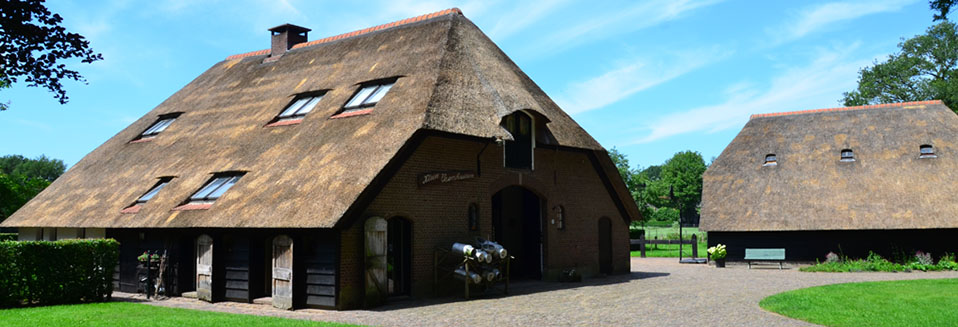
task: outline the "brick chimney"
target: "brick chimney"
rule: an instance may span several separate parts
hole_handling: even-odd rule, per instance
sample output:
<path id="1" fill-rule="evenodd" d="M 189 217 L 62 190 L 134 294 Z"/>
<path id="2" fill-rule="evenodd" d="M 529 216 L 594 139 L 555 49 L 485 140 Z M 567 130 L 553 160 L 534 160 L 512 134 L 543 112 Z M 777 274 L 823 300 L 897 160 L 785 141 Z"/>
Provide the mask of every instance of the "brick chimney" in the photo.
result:
<path id="1" fill-rule="evenodd" d="M 275 60 L 284 55 L 287 51 L 297 44 L 307 42 L 307 33 L 312 30 L 306 28 L 290 24 L 288 23 L 268 29 L 271 33 L 271 49 L 269 61 Z"/>

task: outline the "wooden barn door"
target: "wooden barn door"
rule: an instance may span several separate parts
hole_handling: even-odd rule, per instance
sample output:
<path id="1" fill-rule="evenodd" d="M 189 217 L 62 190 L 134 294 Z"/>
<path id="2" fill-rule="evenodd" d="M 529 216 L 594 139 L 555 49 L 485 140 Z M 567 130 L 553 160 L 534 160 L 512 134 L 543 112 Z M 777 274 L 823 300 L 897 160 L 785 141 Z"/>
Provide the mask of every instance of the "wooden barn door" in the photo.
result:
<path id="1" fill-rule="evenodd" d="M 287 310 L 293 308 L 293 243 L 291 238 L 285 235 L 279 235 L 273 239 L 272 252 L 272 302 L 274 307 Z"/>
<path id="2" fill-rule="evenodd" d="M 612 274 L 612 239 L 611 241 L 612 233 L 611 220 L 607 217 L 603 217 L 599 219 L 598 226 L 598 238 L 599 242 L 598 246 L 599 262 L 599 272 L 605 274 Z"/>
<path id="3" fill-rule="evenodd" d="M 203 234 L 198 237 L 196 243 L 196 289 L 198 299 L 209 302 L 213 302 L 212 283 L 212 268 L 213 246 L 213 240 L 209 235 Z"/>
<path id="4" fill-rule="evenodd" d="M 387 262 L 386 254 L 387 250 L 387 223 L 385 219 L 378 217 L 368 218 L 365 224 L 365 266 L 366 270 L 365 275 L 365 303 L 367 307 L 379 305 L 385 298 L 388 294 L 387 287 L 387 276 L 386 272 Z"/>

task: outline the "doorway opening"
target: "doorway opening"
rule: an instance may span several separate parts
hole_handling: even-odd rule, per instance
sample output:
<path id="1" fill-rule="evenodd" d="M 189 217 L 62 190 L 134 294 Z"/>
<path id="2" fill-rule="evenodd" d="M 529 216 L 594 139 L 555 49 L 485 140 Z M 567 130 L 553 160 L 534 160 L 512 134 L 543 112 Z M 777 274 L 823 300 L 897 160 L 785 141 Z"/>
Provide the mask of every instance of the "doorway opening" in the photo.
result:
<path id="1" fill-rule="evenodd" d="M 598 243 L 599 269 L 600 273 L 608 275 L 612 273 L 612 234 L 611 220 L 607 217 L 601 217 L 598 222 Z"/>
<path id="2" fill-rule="evenodd" d="M 542 213 L 543 201 L 536 194 L 521 186 L 510 186 L 499 191 L 493 197 L 493 219 L 495 240 L 505 247 L 515 258 L 511 266 L 510 279 L 541 279 L 544 264 L 543 253 Z"/>
<path id="3" fill-rule="evenodd" d="M 411 284 L 411 225 L 409 221 L 402 217 L 394 217 L 387 220 L 387 288 L 389 296 L 394 296 L 409 295 Z"/>

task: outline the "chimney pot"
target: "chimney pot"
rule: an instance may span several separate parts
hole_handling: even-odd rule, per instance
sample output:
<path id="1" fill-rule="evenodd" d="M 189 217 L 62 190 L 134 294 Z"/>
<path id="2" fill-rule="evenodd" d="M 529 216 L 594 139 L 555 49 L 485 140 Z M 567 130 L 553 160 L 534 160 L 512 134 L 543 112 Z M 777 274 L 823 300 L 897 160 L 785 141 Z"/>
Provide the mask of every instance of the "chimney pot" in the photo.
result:
<path id="1" fill-rule="evenodd" d="M 312 30 L 299 26 L 286 23 L 269 29 L 271 33 L 271 47 L 270 58 L 274 60 L 277 59 L 283 55 L 290 49 L 297 44 L 307 42 L 307 33 Z"/>

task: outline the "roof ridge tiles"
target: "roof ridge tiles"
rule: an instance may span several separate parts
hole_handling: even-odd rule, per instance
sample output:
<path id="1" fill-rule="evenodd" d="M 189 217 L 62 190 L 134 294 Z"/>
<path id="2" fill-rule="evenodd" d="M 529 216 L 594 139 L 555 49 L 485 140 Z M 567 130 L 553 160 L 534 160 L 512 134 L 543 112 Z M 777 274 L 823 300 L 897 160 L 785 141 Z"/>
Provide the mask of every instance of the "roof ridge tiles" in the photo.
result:
<path id="1" fill-rule="evenodd" d="M 813 113 L 830 112 L 855 110 L 872 109 L 882 108 L 901 107 L 919 105 L 944 104 L 941 100 L 928 100 L 926 101 L 918 101 L 894 103 L 845 107 L 826 108 L 802 110 L 785 112 L 754 114 L 750 116 L 750 120 L 757 118 L 796 115 Z"/>
<path id="2" fill-rule="evenodd" d="M 462 11 L 456 7 L 414 17 L 404 19 L 385 24 L 375 26 L 311 41 L 298 44 L 291 48 L 296 49 L 334 41 L 346 38 L 365 34 L 389 28 L 400 26 L 451 14 L 463 15 Z M 254 56 L 264 55 L 270 53 L 270 49 L 264 49 L 245 53 L 228 56 L 225 60 L 231 60 Z"/>

